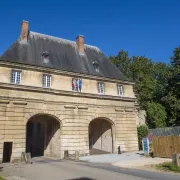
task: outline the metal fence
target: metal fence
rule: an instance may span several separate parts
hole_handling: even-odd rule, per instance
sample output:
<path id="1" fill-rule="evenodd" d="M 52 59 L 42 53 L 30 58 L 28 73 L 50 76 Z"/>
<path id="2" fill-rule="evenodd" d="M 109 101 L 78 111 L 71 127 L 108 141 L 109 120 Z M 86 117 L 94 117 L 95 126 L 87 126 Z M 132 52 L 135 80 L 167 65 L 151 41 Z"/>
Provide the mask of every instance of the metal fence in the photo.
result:
<path id="1" fill-rule="evenodd" d="M 176 126 L 178 127 L 171 127 L 163 128 L 149 129 L 149 134 L 151 137 L 158 136 L 180 136 L 180 126 Z"/>

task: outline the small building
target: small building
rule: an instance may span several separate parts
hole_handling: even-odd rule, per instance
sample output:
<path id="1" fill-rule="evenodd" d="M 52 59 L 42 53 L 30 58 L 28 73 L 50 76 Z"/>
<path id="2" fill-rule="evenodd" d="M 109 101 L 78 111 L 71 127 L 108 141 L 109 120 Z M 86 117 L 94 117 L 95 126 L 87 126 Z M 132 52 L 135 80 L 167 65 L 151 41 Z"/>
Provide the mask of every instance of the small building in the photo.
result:
<path id="1" fill-rule="evenodd" d="M 22 23 L 20 36 L 7 50 L 0 58 L 0 160 L 7 161 L 20 158 L 22 152 L 30 152 L 32 157 L 37 156 L 48 156 L 64 158 L 64 151 L 68 150 L 69 154 L 73 155 L 76 150 L 82 155 L 89 155 L 91 149 L 105 152 L 114 153 L 118 153 L 118 147 L 123 151 L 133 151 L 138 150 L 136 119 L 136 108 L 135 103 L 136 99 L 134 94 L 133 87 L 134 83 L 127 80 L 123 75 L 97 47 L 85 44 L 83 35 L 77 36 L 76 41 L 72 41 L 38 33 L 29 31 L 29 22 L 23 21 Z"/>

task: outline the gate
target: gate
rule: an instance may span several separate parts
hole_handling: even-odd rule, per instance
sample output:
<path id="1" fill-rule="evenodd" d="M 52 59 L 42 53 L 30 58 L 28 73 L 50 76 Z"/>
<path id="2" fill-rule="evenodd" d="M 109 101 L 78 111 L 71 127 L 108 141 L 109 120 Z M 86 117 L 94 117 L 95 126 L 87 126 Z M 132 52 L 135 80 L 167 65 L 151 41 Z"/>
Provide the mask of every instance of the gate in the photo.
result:
<path id="1" fill-rule="evenodd" d="M 175 154 L 180 153 L 180 136 L 156 136 L 158 137 L 154 137 L 152 138 L 153 152 L 155 157 L 165 157 L 172 158 L 172 155 Z"/>

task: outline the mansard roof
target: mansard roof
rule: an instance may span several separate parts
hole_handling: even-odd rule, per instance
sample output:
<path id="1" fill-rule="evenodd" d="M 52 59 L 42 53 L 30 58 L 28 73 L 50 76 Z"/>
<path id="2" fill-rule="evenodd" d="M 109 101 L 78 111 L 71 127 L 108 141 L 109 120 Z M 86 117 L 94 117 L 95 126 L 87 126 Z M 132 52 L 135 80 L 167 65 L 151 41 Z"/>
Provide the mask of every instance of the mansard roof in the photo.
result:
<path id="1" fill-rule="evenodd" d="M 79 51 L 76 42 L 55 37 L 34 32 L 29 31 L 27 41 L 21 40 L 21 38 L 17 39 L 10 47 L 0 58 L 7 61 L 26 64 L 28 65 L 32 65 L 62 70 L 66 71 L 92 75 L 104 77 L 114 79 L 127 80 L 123 75 L 112 63 L 101 51 L 100 49 L 94 46 L 84 44 L 84 54 L 79 53 Z M 94 64 L 98 65 L 98 71 L 94 68 Z"/>

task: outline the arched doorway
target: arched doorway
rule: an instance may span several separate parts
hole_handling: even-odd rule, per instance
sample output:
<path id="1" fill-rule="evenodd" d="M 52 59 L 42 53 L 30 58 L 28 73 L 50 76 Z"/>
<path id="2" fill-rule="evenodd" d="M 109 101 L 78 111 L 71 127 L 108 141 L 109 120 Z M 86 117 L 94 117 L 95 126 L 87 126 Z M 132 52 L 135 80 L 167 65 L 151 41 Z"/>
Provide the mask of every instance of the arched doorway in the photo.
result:
<path id="1" fill-rule="evenodd" d="M 101 118 L 97 118 L 90 122 L 89 127 L 89 144 L 90 154 L 97 154 L 112 153 L 113 151 L 113 134 L 112 127 L 113 127 L 111 122 L 110 122 L 105 119 Z"/>
<path id="2" fill-rule="evenodd" d="M 41 156 L 48 155 L 46 156 L 60 157 L 60 124 L 58 120 L 54 117 L 49 115 L 42 114 L 38 114 L 30 118 L 27 123 L 26 128 L 26 152 L 30 152 L 32 157 Z"/>

